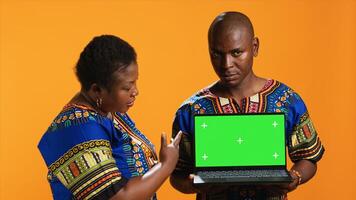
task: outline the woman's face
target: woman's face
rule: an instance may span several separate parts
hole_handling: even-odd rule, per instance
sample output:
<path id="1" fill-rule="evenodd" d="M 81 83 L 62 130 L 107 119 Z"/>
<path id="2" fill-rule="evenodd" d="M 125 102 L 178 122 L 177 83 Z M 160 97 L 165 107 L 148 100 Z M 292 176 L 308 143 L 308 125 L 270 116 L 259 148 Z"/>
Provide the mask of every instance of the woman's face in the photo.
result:
<path id="1" fill-rule="evenodd" d="M 138 66 L 136 62 L 132 62 L 130 65 L 125 68 L 117 70 L 113 75 L 115 80 L 112 86 L 110 91 L 106 90 L 103 93 L 102 100 L 103 98 L 102 110 L 106 112 L 118 112 L 123 113 L 127 112 L 130 107 L 134 105 L 134 102 L 138 93 L 137 85 L 136 84 L 138 77 Z"/>

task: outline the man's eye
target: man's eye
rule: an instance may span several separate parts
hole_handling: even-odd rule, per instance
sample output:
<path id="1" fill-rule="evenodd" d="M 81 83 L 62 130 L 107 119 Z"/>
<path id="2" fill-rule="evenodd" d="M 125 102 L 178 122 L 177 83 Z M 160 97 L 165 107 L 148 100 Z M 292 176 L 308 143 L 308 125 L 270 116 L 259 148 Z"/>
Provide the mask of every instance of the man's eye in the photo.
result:
<path id="1" fill-rule="evenodd" d="M 232 51 L 231 54 L 233 57 L 237 57 L 243 52 L 239 51 Z"/>

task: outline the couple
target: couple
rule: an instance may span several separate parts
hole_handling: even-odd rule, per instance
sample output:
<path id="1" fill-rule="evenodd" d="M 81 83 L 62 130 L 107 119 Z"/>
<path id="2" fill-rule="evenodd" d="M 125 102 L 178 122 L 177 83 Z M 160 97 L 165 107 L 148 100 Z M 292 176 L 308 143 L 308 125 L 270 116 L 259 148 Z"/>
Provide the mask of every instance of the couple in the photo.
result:
<path id="1" fill-rule="evenodd" d="M 286 194 L 312 178 L 316 172 L 316 162 L 321 159 L 324 149 L 314 128 L 302 99 L 290 88 L 277 81 L 256 76 L 252 71 L 253 59 L 257 55 L 259 46 L 258 38 L 254 36 L 253 26 L 247 16 L 238 12 L 225 12 L 216 17 L 209 29 L 208 38 L 211 61 L 219 80 L 191 97 L 178 109 L 173 125 L 173 138 L 168 145 L 165 134 L 161 136 L 161 147 L 158 160 L 153 144 L 135 127 L 134 122 L 126 113 L 133 104 L 138 92 L 136 85 L 138 70 L 135 50 L 125 41 L 115 36 L 107 35 L 95 37 L 84 49 L 76 66 L 76 73 L 81 85 L 81 91 L 74 96 L 55 119 L 41 139 L 38 146 L 48 168 L 47 178 L 50 184 L 54 199 L 157 199 L 155 192 L 169 176 L 172 186 L 183 193 L 197 193 L 197 199 L 287 199 Z M 290 158 L 294 163 L 290 171 L 294 181 L 288 185 L 266 189 L 251 187 L 227 188 L 219 191 L 206 188 L 194 188 L 192 181 L 193 167 L 191 145 L 193 130 L 192 121 L 194 114 L 201 113 L 232 113 L 250 112 L 283 112 L 286 116 L 287 145 Z"/>

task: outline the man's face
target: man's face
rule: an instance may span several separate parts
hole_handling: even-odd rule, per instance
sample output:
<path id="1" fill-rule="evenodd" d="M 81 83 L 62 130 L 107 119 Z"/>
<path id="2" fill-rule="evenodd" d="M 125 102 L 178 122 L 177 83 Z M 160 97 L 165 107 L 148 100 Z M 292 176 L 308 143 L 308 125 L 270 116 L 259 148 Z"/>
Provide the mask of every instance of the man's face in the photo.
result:
<path id="1" fill-rule="evenodd" d="M 222 83 L 228 87 L 234 87 L 238 86 L 248 75 L 252 73 L 253 57 L 257 55 L 258 47 L 258 39 L 252 37 L 246 28 L 234 28 L 233 30 L 223 31 L 223 29 L 215 31 L 210 37 L 209 45 L 210 55 L 211 61 L 215 71 L 219 77 Z"/>

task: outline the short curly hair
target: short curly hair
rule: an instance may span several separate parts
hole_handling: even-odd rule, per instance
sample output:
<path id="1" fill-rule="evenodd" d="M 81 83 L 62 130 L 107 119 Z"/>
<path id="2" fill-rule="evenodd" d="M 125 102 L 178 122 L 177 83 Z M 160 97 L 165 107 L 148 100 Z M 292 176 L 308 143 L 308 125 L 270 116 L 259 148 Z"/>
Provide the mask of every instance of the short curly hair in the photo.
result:
<path id="1" fill-rule="evenodd" d="M 114 81 L 113 73 L 118 70 L 126 67 L 137 60 L 137 56 L 135 51 L 133 47 L 125 41 L 117 36 L 111 35 L 102 35 L 93 38 L 87 45 L 81 53 L 78 61 L 75 68 L 76 74 L 82 87 L 85 91 L 89 90 L 92 84 L 96 83 L 100 86 L 110 90 Z"/>

